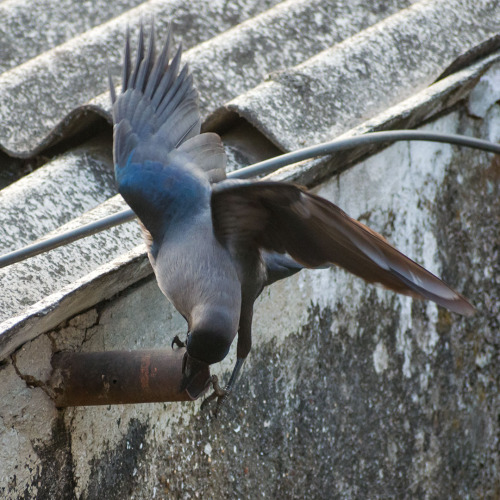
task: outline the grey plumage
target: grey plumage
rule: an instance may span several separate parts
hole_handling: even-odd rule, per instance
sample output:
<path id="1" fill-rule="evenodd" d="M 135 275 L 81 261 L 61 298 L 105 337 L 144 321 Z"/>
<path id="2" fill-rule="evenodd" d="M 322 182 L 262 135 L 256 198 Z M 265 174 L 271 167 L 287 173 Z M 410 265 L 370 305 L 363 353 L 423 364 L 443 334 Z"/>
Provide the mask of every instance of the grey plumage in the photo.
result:
<path id="1" fill-rule="evenodd" d="M 291 275 L 305 267 L 320 267 L 335 264 L 368 281 L 378 283 L 397 292 L 431 300 L 459 314 L 472 314 L 473 308 L 464 298 L 426 270 L 396 250 L 381 236 L 349 216 L 333 204 L 298 187 L 286 183 L 233 181 L 225 180 L 226 155 L 219 136 L 212 133 L 200 134 L 200 118 L 196 91 L 187 66 L 180 67 L 181 47 L 169 63 L 170 32 L 159 56 L 155 60 L 154 33 L 152 28 L 147 49 L 141 26 L 136 60 L 133 69 L 130 60 L 129 33 L 126 40 L 121 94 L 111 93 L 113 103 L 115 172 L 120 192 L 138 216 L 144 229 L 150 260 L 161 289 L 188 322 L 187 354 L 184 369 L 186 389 L 202 365 L 218 362 L 225 357 L 234 338 L 238 333 L 237 362 L 232 382 L 251 348 L 251 332 L 254 301 L 266 285 Z"/>

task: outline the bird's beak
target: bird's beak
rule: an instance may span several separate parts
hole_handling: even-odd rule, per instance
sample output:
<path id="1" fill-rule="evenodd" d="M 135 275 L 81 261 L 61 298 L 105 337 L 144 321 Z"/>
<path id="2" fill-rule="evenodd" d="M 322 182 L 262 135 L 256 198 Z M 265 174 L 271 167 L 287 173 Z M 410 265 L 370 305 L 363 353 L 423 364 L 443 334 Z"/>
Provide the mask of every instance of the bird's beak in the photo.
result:
<path id="1" fill-rule="evenodd" d="M 210 376 L 209 365 L 192 357 L 186 352 L 183 359 L 182 371 L 183 375 L 181 383 L 181 391 L 187 391 L 190 397 L 194 399 L 198 398 L 203 393 L 210 383 Z"/>

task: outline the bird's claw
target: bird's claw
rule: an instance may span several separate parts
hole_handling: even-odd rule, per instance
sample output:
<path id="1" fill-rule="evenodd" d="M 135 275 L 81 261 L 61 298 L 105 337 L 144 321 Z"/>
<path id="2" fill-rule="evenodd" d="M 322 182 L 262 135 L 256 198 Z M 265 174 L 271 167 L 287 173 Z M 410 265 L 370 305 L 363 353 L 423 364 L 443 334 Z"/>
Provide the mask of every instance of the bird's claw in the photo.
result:
<path id="1" fill-rule="evenodd" d="M 216 419 L 220 410 L 225 401 L 231 392 L 230 389 L 224 389 L 219 385 L 218 378 L 215 374 L 210 378 L 213 388 L 213 393 L 208 396 L 202 403 L 201 408 L 203 411 L 214 399 L 218 399 L 217 400 L 216 406 L 213 413 L 213 415 Z"/>
<path id="2" fill-rule="evenodd" d="M 172 341 L 171 346 L 173 350 L 175 345 L 176 346 L 179 348 L 183 348 L 186 347 L 186 343 L 181 340 L 178 335 L 175 335 L 175 336 Z"/>

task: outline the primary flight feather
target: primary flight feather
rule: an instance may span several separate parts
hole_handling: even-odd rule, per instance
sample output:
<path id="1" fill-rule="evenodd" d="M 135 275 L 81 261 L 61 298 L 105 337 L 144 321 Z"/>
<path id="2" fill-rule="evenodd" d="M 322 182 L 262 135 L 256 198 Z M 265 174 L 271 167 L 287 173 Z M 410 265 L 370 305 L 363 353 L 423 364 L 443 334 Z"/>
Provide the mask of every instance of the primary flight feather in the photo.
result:
<path id="1" fill-rule="evenodd" d="M 237 334 L 237 362 L 227 390 L 229 391 L 251 347 L 251 328 L 254 302 L 266 285 L 291 275 L 306 267 L 312 268 L 335 264 L 370 282 L 378 283 L 396 292 L 433 301 L 459 314 L 470 315 L 474 310 L 468 301 L 435 276 L 391 246 L 382 236 L 350 217 L 332 203 L 299 187 L 283 182 L 225 180 L 226 157 L 219 135 L 212 133 L 200 133 L 200 118 L 197 92 L 187 65 L 181 67 L 181 46 L 170 60 L 171 37 L 170 32 L 159 56 L 155 56 L 155 35 L 152 27 L 147 48 L 141 26 L 135 63 L 131 65 L 129 32 L 126 39 L 121 93 L 117 96 L 110 81 L 114 126 L 114 151 L 115 173 L 119 191 L 138 217 L 144 232 L 150 260 L 160 288 L 188 323 L 187 351 L 183 369 L 185 389 L 195 391 L 193 382 L 203 366 L 223 360 Z"/>

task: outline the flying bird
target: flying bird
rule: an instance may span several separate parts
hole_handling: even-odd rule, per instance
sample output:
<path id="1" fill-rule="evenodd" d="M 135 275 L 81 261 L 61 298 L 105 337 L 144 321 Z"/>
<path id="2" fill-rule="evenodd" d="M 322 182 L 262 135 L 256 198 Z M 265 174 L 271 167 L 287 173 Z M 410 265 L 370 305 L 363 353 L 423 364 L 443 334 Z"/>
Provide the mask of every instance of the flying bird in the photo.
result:
<path id="1" fill-rule="evenodd" d="M 382 236 L 349 216 L 331 202 L 290 183 L 265 181 L 241 181 L 225 179 L 226 156 L 220 137 L 214 133 L 200 133 L 201 120 L 197 92 L 187 65 L 181 66 L 181 44 L 170 60 L 172 40 L 170 31 L 159 55 L 155 56 L 155 34 L 153 25 L 146 48 L 144 31 L 141 25 L 135 64 L 131 63 L 130 34 L 126 35 L 121 93 L 117 96 L 110 77 L 110 89 L 113 108 L 115 173 L 119 192 L 139 218 L 147 246 L 149 258 L 161 290 L 185 319 L 188 327 L 183 372 L 183 387 L 196 398 L 201 391 L 195 381 L 201 370 L 225 358 L 233 341 L 237 335 L 237 361 L 227 387 L 223 391 L 214 381 L 215 395 L 222 401 L 230 391 L 251 348 L 253 306 L 264 287 L 303 269 L 337 265 L 370 283 L 377 283 L 398 293 L 432 301 L 458 314 L 471 315 L 475 310 L 468 301 L 438 278 L 391 246 Z"/>

